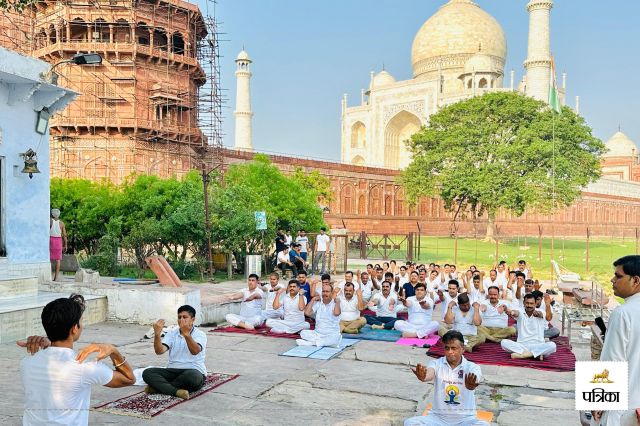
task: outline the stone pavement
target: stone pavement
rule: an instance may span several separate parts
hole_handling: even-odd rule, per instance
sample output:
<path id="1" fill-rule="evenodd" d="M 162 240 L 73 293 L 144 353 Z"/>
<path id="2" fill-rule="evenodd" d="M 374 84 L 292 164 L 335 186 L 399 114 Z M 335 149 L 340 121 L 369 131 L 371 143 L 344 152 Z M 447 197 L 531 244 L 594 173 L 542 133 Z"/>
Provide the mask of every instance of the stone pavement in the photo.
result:
<path id="1" fill-rule="evenodd" d="M 429 361 L 423 348 L 402 347 L 392 343 L 363 341 L 346 350 L 337 358 L 327 361 L 277 356 L 294 345 L 294 340 L 219 333 L 209 333 L 206 362 L 210 371 L 241 374 L 239 378 L 193 400 L 184 403 L 161 414 L 150 421 L 95 412 L 90 413 L 90 424 L 165 425 L 293 425 L 401 425 L 403 419 L 421 412 L 430 399 L 433 385 L 418 382 L 408 366 Z M 579 425 L 578 414 L 573 409 L 573 373 L 546 372 L 512 367 L 481 366 L 485 379 L 476 392 L 479 407 L 495 412 L 494 421 L 500 425 L 520 425 L 533 423 L 547 425 Z M 158 357 L 153 353 L 152 342 L 142 337 L 149 327 L 109 322 L 88 326 L 77 345 L 77 349 L 92 341 L 109 342 L 117 345 L 134 367 L 165 364 L 166 356 Z M 0 423 L 5 426 L 21 423 L 23 393 L 18 367 L 24 351 L 13 344 L 0 345 L 0 386 L 4 391 L 0 403 Z M 92 405 L 113 400 L 137 392 L 142 388 L 109 389 L 95 386 L 92 393 Z M 579 358 L 586 359 L 585 345 L 579 345 Z"/>

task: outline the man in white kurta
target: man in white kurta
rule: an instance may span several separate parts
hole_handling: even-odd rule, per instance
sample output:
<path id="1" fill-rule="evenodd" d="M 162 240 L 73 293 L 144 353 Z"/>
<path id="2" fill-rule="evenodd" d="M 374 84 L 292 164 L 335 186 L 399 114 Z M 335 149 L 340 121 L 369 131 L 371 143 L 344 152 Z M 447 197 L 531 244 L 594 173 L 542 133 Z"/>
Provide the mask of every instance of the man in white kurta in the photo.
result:
<path id="1" fill-rule="evenodd" d="M 500 344 L 504 350 L 511 353 L 511 358 L 538 358 L 542 360 L 544 356 L 552 354 L 556 351 L 556 346 L 554 342 L 545 342 L 544 335 L 544 331 L 552 317 L 550 303 L 547 303 L 546 310 L 546 317 L 540 311 L 536 310 L 535 301 L 535 297 L 530 294 L 524 295 L 524 313 L 517 309 L 508 310 L 508 314 L 517 320 L 517 342 L 507 339 L 503 339 Z M 549 294 L 544 296 L 548 298 Z"/>
<path id="2" fill-rule="evenodd" d="M 611 280 L 613 287 L 614 295 L 624 299 L 624 303 L 614 309 L 610 316 L 600 358 L 601 361 L 627 361 L 629 377 L 629 395 L 627 412 L 619 411 L 595 412 L 591 424 L 607 426 L 622 425 L 635 425 L 640 423 L 635 410 L 640 408 L 640 256 L 632 255 L 621 258 L 614 262 L 615 272 Z"/>
<path id="3" fill-rule="evenodd" d="M 344 297 L 339 298 L 341 312 L 339 326 L 341 333 L 358 334 L 361 328 L 366 324 L 366 320 L 361 316 L 361 312 L 366 306 L 362 296 L 362 289 L 354 292 L 354 287 L 352 283 L 346 283 L 344 289 Z"/>
<path id="4" fill-rule="evenodd" d="M 488 294 L 488 298 L 480 307 L 480 311 L 482 323 L 478 328 L 479 333 L 484 335 L 486 339 L 492 342 L 499 343 L 504 339 L 512 336 L 516 334 L 516 328 L 508 326 L 508 318 L 507 311 L 510 305 L 504 301 L 499 299 L 500 289 L 496 286 L 491 285 L 487 290 Z"/>
<path id="5" fill-rule="evenodd" d="M 397 320 L 396 306 L 397 300 L 397 295 L 391 292 L 391 283 L 387 281 L 383 281 L 381 285 L 382 287 L 382 291 L 374 295 L 368 305 L 371 308 L 375 307 L 376 316 L 365 315 L 365 319 L 372 329 L 393 329 L 394 325 Z"/>
<path id="6" fill-rule="evenodd" d="M 441 303 L 440 305 L 441 309 L 441 321 L 444 323 L 447 308 L 452 300 L 456 300 L 459 293 L 459 282 L 456 280 L 450 280 L 447 285 L 447 288 L 443 290 L 442 289 L 438 290 L 438 296 Z"/>
<path id="7" fill-rule="evenodd" d="M 329 284 L 323 284 L 322 291 L 322 296 L 314 295 L 305 308 L 305 313 L 308 317 L 315 313 L 315 330 L 304 330 L 300 332 L 300 339 L 295 339 L 298 346 L 314 346 L 321 347 L 326 346 L 337 347 L 341 340 L 340 325 L 340 297 L 333 298 L 333 287 Z"/>
<path id="8" fill-rule="evenodd" d="M 445 316 L 445 323 L 452 327 L 450 329 L 458 331 L 464 336 L 464 349 L 468 352 L 472 352 L 474 347 L 482 343 L 484 343 L 485 339 L 484 335 L 478 333 L 477 327 L 481 324 L 480 307 L 479 302 L 474 302 L 472 307 L 468 294 L 464 293 L 459 295 L 456 302 L 452 301 L 447 308 L 447 312 Z M 443 336 L 448 330 L 442 327 L 439 331 L 439 335 Z"/>
<path id="9" fill-rule="evenodd" d="M 279 282 L 279 274 L 275 273 L 270 274 L 269 280 L 269 284 L 265 285 L 262 289 L 264 293 L 264 299 L 267 300 L 261 313 L 262 319 L 266 321 L 268 319 L 282 319 L 284 314 L 282 306 L 282 301 L 284 296 L 283 292 L 278 293 L 279 289 L 285 290 L 284 285 Z M 280 297 L 280 301 L 281 305 L 279 309 L 273 309 L 273 302 L 276 297 Z"/>
<path id="10" fill-rule="evenodd" d="M 242 300 L 241 306 L 239 314 L 227 314 L 225 317 L 226 321 L 236 327 L 252 330 L 256 327 L 261 325 L 264 321 L 262 317 L 262 299 L 264 295 L 263 291 L 258 286 L 259 277 L 255 274 L 251 274 L 248 278 L 248 287 L 228 297 L 229 300 Z"/>
<path id="11" fill-rule="evenodd" d="M 414 337 L 423 338 L 436 332 L 439 327 L 439 322 L 432 320 L 434 301 L 426 295 L 426 285 L 419 283 L 414 286 L 415 295 L 406 299 L 402 299 L 402 302 L 407 309 L 408 313 L 408 321 L 399 320 L 394 323 L 394 328 L 402 332 L 403 337 Z"/>
<path id="12" fill-rule="evenodd" d="M 404 423 L 405 426 L 487 426 L 489 424 L 476 418 L 475 390 L 483 377 L 479 366 L 465 359 L 462 355 L 463 351 L 463 335 L 459 332 L 452 330 L 445 334 L 442 338 L 445 349 L 445 356 L 429 362 L 427 368 L 419 363 L 413 371 L 422 382 L 434 381 L 432 408 L 427 416 L 418 416 L 407 419 Z"/>
<path id="13" fill-rule="evenodd" d="M 267 319 L 266 326 L 270 328 L 272 333 L 279 333 L 294 334 L 306 329 L 310 328 L 309 323 L 305 321 L 304 310 L 306 305 L 306 301 L 303 289 L 299 288 L 297 280 L 290 280 L 287 287 L 287 293 L 285 296 L 282 289 L 279 289 L 273 303 L 273 308 L 277 310 L 283 307 L 283 319 Z"/>

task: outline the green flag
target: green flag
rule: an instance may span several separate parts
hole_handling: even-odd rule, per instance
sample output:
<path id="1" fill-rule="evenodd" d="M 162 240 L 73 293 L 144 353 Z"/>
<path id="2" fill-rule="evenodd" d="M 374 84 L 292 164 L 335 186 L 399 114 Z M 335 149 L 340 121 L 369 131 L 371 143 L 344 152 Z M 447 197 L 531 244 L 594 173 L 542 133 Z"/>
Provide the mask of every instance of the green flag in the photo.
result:
<path id="1" fill-rule="evenodd" d="M 550 107 L 556 112 L 560 114 L 561 112 L 561 106 L 557 86 L 555 68 L 555 63 L 552 56 L 551 63 L 551 81 L 549 93 L 549 100 L 548 102 Z"/>

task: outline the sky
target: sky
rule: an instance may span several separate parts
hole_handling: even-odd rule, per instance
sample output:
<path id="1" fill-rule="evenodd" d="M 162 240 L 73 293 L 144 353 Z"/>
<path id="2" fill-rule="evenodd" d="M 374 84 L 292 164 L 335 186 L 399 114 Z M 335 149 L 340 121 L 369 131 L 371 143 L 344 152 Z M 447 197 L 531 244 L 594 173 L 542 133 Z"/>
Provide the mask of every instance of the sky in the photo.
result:
<path id="1" fill-rule="evenodd" d="M 225 146 L 234 146 L 235 58 L 244 46 L 253 61 L 252 68 L 253 147 L 257 151 L 340 161 L 340 102 L 343 94 L 347 93 L 351 107 L 359 103 L 361 89 L 368 87 L 371 71 L 380 71 L 383 66 L 399 81 L 412 78 L 411 48 L 414 37 L 421 26 L 447 0 L 217 0 L 214 13 L 221 25 L 222 85 L 226 99 L 223 129 Z M 562 71 L 567 73 L 567 105 L 574 106 L 576 95 L 580 96 L 580 111 L 599 138 L 605 141 L 620 128 L 636 143 L 640 142 L 640 58 L 640 26 L 636 23 L 640 12 L 640 2 L 633 0 L 555 0 L 551 21 L 552 48 L 560 85 Z M 496 18 L 506 32 L 508 52 L 504 84 L 509 85 L 509 71 L 515 69 L 517 85 L 524 73 L 523 63 L 526 58 L 528 33 L 527 0 L 475 0 L 481 7 Z M 212 0 L 194 0 L 204 13 L 214 11 Z"/>

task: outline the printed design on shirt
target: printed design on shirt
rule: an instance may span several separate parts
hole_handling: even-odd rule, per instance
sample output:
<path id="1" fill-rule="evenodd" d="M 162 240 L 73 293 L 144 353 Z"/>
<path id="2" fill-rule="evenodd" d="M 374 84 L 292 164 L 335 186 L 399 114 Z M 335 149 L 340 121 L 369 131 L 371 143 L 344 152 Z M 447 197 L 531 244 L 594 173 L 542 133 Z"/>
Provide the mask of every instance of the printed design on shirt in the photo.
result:
<path id="1" fill-rule="evenodd" d="M 460 392 L 459 388 L 455 385 L 448 385 L 445 389 L 446 398 L 444 402 L 447 404 L 452 405 L 460 405 L 459 398 Z"/>

